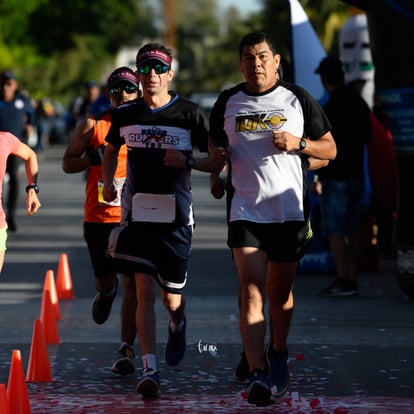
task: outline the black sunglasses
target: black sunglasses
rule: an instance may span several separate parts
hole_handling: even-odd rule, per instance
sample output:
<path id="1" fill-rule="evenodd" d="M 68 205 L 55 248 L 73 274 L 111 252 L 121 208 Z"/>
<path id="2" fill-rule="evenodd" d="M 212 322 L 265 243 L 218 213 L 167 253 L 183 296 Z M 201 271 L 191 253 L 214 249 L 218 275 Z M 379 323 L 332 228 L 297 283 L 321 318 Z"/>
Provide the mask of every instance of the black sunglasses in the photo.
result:
<path id="1" fill-rule="evenodd" d="M 119 86 L 111 88 L 110 89 L 109 91 L 111 95 L 120 95 L 124 91 L 128 94 L 136 93 L 138 89 L 138 87 L 137 86 L 129 85 L 122 85 L 124 86 Z"/>
<path id="2" fill-rule="evenodd" d="M 140 65 L 138 68 L 139 73 L 142 74 L 146 75 L 150 74 L 150 73 L 153 68 L 156 74 L 161 74 L 165 73 L 169 70 L 169 66 L 168 65 L 160 64 L 148 64 L 146 65 Z"/>

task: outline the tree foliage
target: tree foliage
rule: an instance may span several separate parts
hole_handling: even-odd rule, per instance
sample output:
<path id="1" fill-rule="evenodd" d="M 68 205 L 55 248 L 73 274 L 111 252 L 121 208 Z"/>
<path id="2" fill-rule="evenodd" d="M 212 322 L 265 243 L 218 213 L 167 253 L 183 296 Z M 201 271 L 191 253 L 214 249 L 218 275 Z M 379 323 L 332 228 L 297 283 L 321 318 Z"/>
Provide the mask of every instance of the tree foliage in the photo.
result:
<path id="1" fill-rule="evenodd" d="M 152 20 L 151 10 L 143 0 L 124 0 L 120 3 L 109 0 L 61 0 L 57 1 L 49 0 L 0 0 L 0 56 L 2 68 L 10 68 L 14 70 L 22 86 L 30 91 L 35 98 L 45 95 L 67 100 L 69 96 L 77 93 L 87 79 L 99 80 L 112 69 L 114 57 L 120 46 L 132 42 L 139 42 L 140 36 L 154 36 L 155 30 L 151 24 Z"/>
<path id="2" fill-rule="evenodd" d="M 311 23 L 319 37 L 323 46 L 328 53 L 337 54 L 338 44 L 338 34 L 346 19 L 349 15 L 347 6 L 339 0 L 301 0 L 300 3 L 304 9 Z M 286 59 L 290 60 L 290 36 L 291 36 L 289 23 L 290 19 L 289 0 L 263 0 L 265 12 L 262 15 L 263 28 L 270 33 L 277 41 L 278 47 L 281 53 Z"/>
<path id="3" fill-rule="evenodd" d="M 338 36 L 339 32 L 349 15 L 349 7 L 340 0 L 308 0 L 303 2 L 303 5 L 309 18 L 317 32 L 326 51 L 332 54 L 338 54 Z"/>
<path id="4" fill-rule="evenodd" d="M 21 84 L 36 98 L 46 95 L 68 102 L 71 96 L 76 95 L 87 79 L 95 79 L 103 82 L 106 76 L 113 68 L 117 52 L 124 46 L 133 46 L 138 49 L 144 41 L 157 40 L 173 45 L 179 64 L 174 85 L 184 96 L 196 92 L 218 92 L 225 86 L 242 80 L 238 65 L 238 45 L 241 37 L 251 30 L 262 30 L 270 32 L 276 39 L 282 53 L 288 58 L 289 28 L 289 0 L 261 0 L 263 11 L 252 15 L 242 15 L 238 9 L 231 8 L 222 13 L 217 12 L 221 0 L 124 0 L 118 3 L 111 0 L 0 0 L 0 69 L 10 68 L 15 71 Z M 344 19 L 346 4 L 339 0 L 300 0 L 328 51 L 335 45 L 335 33 Z"/>
<path id="5" fill-rule="evenodd" d="M 134 0 L 124 0 L 120 2 L 115 2 L 111 0 L 87 1 L 83 0 L 61 0 L 57 2 L 51 0 L 49 5 L 37 8 L 32 14 L 29 23 L 29 30 L 32 35 L 31 40 L 37 47 L 40 53 L 46 55 L 53 53 L 58 45 L 61 52 L 73 48 L 76 43 L 76 37 L 80 35 L 100 39 L 101 47 L 110 53 L 115 53 L 120 44 L 129 41 L 138 13 Z"/>

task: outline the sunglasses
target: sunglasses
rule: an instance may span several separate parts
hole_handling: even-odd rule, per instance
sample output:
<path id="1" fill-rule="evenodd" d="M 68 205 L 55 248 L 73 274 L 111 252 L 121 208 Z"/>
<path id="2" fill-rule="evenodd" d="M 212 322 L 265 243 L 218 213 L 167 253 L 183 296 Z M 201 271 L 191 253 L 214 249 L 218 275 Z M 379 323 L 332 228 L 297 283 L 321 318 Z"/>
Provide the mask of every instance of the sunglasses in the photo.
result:
<path id="1" fill-rule="evenodd" d="M 124 86 L 120 86 L 111 88 L 110 89 L 109 91 L 111 95 L 120 95 L 124 91 L 128 94 L 136 93 L 138 91 L 138 87 L 137 86 L 129 85 L 122 85 Z"/>
<path id="2" fill-rule="evenodd" d="M 146 75 L 150 74 L 150 73 L 153 68 L 156 74 L 161 74 L 165 73 L 169 70 L 169 66 L 168 65 L 158 64 L 149 64 L 147 65 L 140 65 L 138 68 L 139 73 L 142 74 Z"/>

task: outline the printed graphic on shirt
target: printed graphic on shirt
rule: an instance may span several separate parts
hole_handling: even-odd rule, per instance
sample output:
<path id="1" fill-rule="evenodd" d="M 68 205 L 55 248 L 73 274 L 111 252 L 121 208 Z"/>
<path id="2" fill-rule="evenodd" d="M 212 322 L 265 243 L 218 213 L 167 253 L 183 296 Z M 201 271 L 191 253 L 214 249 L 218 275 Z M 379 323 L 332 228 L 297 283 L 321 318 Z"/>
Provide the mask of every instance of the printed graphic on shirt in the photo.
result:
<path id="1" fill-rule="evenodd" d="M 128 125 L 130 126 L 121 127 L 120 130 L 121 135 L 125 140 L 126 145 L 131 148 L 162 149 L 172 149 L 186 151 L 191 151 L 191 131 L 183 128 L 169 126 L 137 125 Z"/>
<path id="2" fill-rule="evenodd" d="M 16 108 L 16 109 L 21 110 L 24 108 L 25 104 L 23 100 L 22 99 L 19 99 L 15 100 L 14 104 Z"/>
<path id="3" fill-rule="evenodd" d="M 262 131 L 277 130 L 281 129 L 286 122 L 287 122 L 287 118 L 281 112 L 277 111 L 273 111 L 271 112 L 264 112 L 249 114 L 244 114 L 236 116 L 235 132 L 250 131 Z"/>

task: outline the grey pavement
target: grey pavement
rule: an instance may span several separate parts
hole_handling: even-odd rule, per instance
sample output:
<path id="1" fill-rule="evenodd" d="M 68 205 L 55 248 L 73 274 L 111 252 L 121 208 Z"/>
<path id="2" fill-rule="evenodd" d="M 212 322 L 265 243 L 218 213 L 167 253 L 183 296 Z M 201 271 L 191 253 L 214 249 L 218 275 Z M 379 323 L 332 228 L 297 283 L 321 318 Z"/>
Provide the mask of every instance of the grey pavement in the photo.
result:
<path id="1" fill-rule="evenodd" d="M 197 222 L 186 290 L 188 327 L 187 334 L 187 351 L 183 361 L 175 368 L 165 365 L 163 351 L 167 335 L 168 316 L 157 300 L 157 348 L 162 391 L 158 399 L 145 401 L 135 392 L 136 376 L 118 378 L 108 370 L 115 359 L 120 340 L 120 293 L 115 301 L 111 317 L 100 327 L 92 321 L 90 311 L 91 301 L 95 293 L 89 257 L 82 236 L 84 178 L 82 174 L 68 175 L 61 170 L 61 158 L 65 147 L 56 144 L 39 153 L 40 169 L 39 184 L 42 207 L 35 217 L 24 216 L 24 194 L 21 194 L 17 233 L 10 233 L 4 268 L 0 280 L 0 383 L 8 384 L 12 350 L 20 349 L 25 370 L 29 361 L 34 321 L 40 317 L 43 284 L 47 270 L 56 272 L 61 253 L 68 255 L 74 294 L 74 299 L 58 300 L 62 318 L 57 322 L 60 344 L 47 346 L 52 369 L 53 382 L 27 384 L 32 413 L 236 413 L 240 412 L 317 413 L 414 413 L 414 301 L 406 297 L 400 289 L 392 256 L 379 257 L 379 272 L 360 274 L 360 297 L 344 299 L 318 297 L 318 291 L 331 281 L 333 274 L 298 274 L 295 285 L 295 309 L 289 341 L 291 384 L 290 393 L 269 407 L 259 408 L 249 405 L 246 400 L 246 384 L 236 380 L 233 374 L 241 349 L 237 317 L 237 276 L 225 241 L 226 233 L 224 200 L 215 200 L 209 195 L 207 175 L 195 172 L 193 178 L 193 189 Z M 135 344 L 137 376 L 140 368 L 139 347 Z"/>

